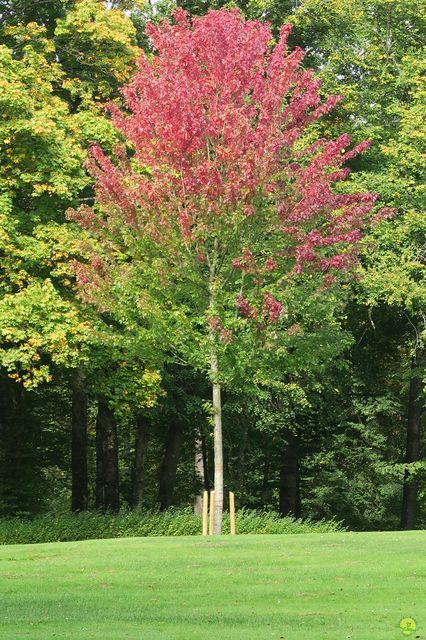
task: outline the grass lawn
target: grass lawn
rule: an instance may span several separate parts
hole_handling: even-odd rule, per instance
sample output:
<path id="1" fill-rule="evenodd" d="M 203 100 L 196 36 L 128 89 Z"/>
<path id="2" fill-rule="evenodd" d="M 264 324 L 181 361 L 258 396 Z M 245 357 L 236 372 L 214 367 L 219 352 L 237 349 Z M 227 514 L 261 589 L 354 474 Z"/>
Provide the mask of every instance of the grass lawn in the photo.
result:
<path id="1" fill-rule="evenodd" d="M 426 639 L 426 532 L 387 532 L 221 537 L 139 538 L 0 547 L 0 640 L 47 640 L 63 638 L 75 640 L 261 640 L 266 639 L 305 640 L 392 640 L 406 637 Z M 405 617 L 415 618 L 418 630 L 408 636 L 403 635 L 398 623 Z"/>

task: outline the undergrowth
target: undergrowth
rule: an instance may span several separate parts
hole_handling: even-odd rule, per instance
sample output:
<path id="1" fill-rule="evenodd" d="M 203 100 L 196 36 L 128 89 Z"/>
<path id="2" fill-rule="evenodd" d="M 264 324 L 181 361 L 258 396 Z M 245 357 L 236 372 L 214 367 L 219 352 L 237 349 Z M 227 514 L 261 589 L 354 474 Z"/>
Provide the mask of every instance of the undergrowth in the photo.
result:
<path id="1" fill-rule="evenodd" d="M 0 519 L 0 544 L 19 544 L 85 540 L 90 539 L 158 536 L 189 536 L 201 534 L 202 526 L 201 516 L 195 515 L 190 507 L 182 509 L 170 509 L 166 511 L 139 512 L 123 511 L 118 514 L 103 514 L 96 512 L 85 512 L 78 514 L 45 514 L 31 519 L 6 518 Z M 241 509 L 236 514 L 236 526 L 237 534 L 291 534 L 335 532 L 343 530 L 342 525 L 335 521 L 316 521 L 295 519 L 290 517 L 280 517 L 278 513 Z M 223 522 L 223 534 L 229 534 L 229 514 L 224 513 Z"/>

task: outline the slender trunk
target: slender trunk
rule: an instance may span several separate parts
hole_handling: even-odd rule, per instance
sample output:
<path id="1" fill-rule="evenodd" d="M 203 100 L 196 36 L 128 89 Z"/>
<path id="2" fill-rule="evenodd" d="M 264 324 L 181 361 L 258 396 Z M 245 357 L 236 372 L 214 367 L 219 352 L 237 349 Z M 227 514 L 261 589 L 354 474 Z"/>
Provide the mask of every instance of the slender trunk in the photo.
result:
<path id="1" fill-rule="evenodd" d="M 101 397 L 99 403 L 96 425 L 96 437 L 97 471 L 96 478 L 97 482 L 96 499 L 97 507 L 105 511 L 117 512 L 120 506 L 119 497 L 118 443 L 116 421 L 113 412 L 109 407 L 106 399 Z"/>
<path id="2" fill-rule="evenodd" d="M 133 507 L 137 510 L 141 510 L 143 504 L 144 492 L 144 474 L 146 462 L 148 442 L 149 432 L 148 425 L 145 419 L 141 415 L 137 419 L 137 427 L 135 453 L 134 473 L 133 484 Z"/>
<path id="3" fill-rule="evenodd" d="M 101 417 L 98 412 L 96 423 L 96 480 L 95 505 L 97 510 L 104 510 L 104 489 L 105 485 L 104 474 L 104 450 L 105 446 L 104 441 L 104 428 Z"/>
<path id="4" fill-rule="evenodd" d="M 210 379 L 212 387 L 213 416 L 214 422 L 214 495 L 215 499 L 214 518 L 214 534 L 221 534 L 222 526 L 223 504 L 223 451 L 222 428 L 221 389 L 219 377 L 219 370 L 217 353 L 216 348 L 216 338 L 214 329 L 211 327 L 209 332 L 210 344 Z M 214 316 L 216 303 L 217 287 L 216 274 L 219 245 L 217 238 L 215 238 L 213 254 L 209 260 L 210 277 L 209 278 L 209 311 Z"/>
<path id="5" fill-rule="evenodd" d="M 285 435 L 286 442 L 281 461 L 279 495 L 279 511 L 282 516 L 291 516 L 299 518 L 301 509 L 300 500 L 300 480 L 298 456 L 298 444 L 296 434 L 286 430 Z"/>
<path id="6" fill-rule="evenodd" d="M 120 509 L 119 494 L 119 480 L 118 457 L 118 450 L 117 427 L 115 417 L 113 413 L 105 403 L 106 438 L 105 439 L 105 463 L 104 468 L 105 488 L 104 499 L 105 503 L 104 508 L 112 512 L 116 512 Z"/>
<path id="7" fill-rule="evenodd" d="M 74 374 L 71 385 L 72 389 L 72 430 L 71 457 L 72 491 L 71 508 L 73 512 L 78 512 L 87 510 L 88 502 L 88 485 L 87 462 L 87 397 L 84 383 L 85 379 L 82 367 L 78 367 Z"/>
<path id="8" fill-rule="evenodd" d="M 213 413 L 214 421 L 214 493 L 215 498 L 214 521 L 214 534 L 221 534 L 222 526 L 223 502 L 223 453 L 222 430 L 221 393 L 221 386 L 218 380 L 218 364 L 217 355 L 214 349 L 212 349 L 211 358 L 211 365 L 210 369 L 212 384 Z"/>
<path id="9" fill-rule="evenodd" d="M 210 491 L 211 487 L 210 476 L 209 474 L 208 455 L 206 439 L 202 433 L 201 437 L 202 447 L 203 463 L 204 485 L 204 490 Z"/>
<path id="10" fill-rule="evenodd" d="M 182 431 L 181 427 L 178 423 L 174 423 L 169 428 L 166 441 L 164 454 L 160 469 L 160 478 L 158 499 L 160 504 L 160 509 L 164 510 L 171 506 L 173 502 L 173 497 L 176 480 L 177 465 L 179 457 Z"/>
<path id="11" fill-rule="evenodd" d="M 267 441 L 265 446 L 264 457 L 263 472 L 262 487 L 261 498 L 262 508 L 265 508 L 266 505 L 269 505 L 271 498 L 271 493 L 269 485 L 270 465 L 270 438 L 271 437 L 267 436 Z"/>
<path id="12" fill-rule="evenodd" d="M 393 41 L 392 26 L 392 7 L 390 3 L 386 7 L 386 36 L 385 49 L 387 54 L 390 55 L 392 50 Z"/>
<path id="13" fill-rule="evenodd" d="M 135 433 L 131 428 L 127 428 L 121 435 L 122 444 L 121 442 L 122 457 L 120 467 L 120 496 L 128 505 L 133 505 L 134 476 L 135 468 Z"/>
<path id="14" fill-rule="evenodd" d="M 408 406 L 406 450 L 405 462 L 409 463 L 418 462 L 421 458 L 421 419 L 424 406 L 422 371 L 410 380 Z M 416 479 L 410 479 L 410 472 L 406 470 L 404 476 L 403 494 L 401 520 L 401 529 L 409 530 L 415 528 L 417 495 L 420 482 Z M 412 364 L 412 368 L 418 368 L 423 366 L 426 359 L 426 352 L 423 350 L 417 352 Z"/>
<path id="15" fill-rule="evenodd" d="M 242 431 L 239 444 L 238 457 L 238 464 L 236 476 L 238 491 L 241 492 L 244 486 L 245 464 L 248 437 L 249 427 L 249 421 L 246 409 L 243 413 L 243 421 Z"/>
<path id="16" fill-rule="evenodd" d="M 202 513 L 203 495 L 203 491 L 205 487 L 204 463 L 203 446 L 203 441 L 201 431 L 196 428 L 195 433 L 195 468 L 196 480 L 200 487 L 200 490 L 194 500 L 194 514 L 198 515 Z"/>

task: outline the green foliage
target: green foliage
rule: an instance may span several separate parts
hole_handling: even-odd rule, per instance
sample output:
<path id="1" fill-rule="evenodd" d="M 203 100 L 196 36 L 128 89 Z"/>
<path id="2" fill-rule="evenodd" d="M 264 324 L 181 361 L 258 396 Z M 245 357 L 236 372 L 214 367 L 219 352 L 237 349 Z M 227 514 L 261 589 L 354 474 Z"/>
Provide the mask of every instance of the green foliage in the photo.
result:
<path id="1" fill-rule="evenodd" d="M 426 69 L 426 48 L 407 53 L 402 57 L 398 76 L 395 82 L 397 92 L 401 95 L 402 99 L 394 101 L 389 108 L 388 113 L 389 120 L 398 123 L 398 129 L 389 132 L 389 138 L 381 146 L 382 152 L 388 163 L 388 176 L 389 190 L 386 194 L 387 198 L 403 209 L 412 208 L 424 209 L 426 198 L 426 134 L 424 126 L 424 119 L 426 111 L 426 92 L 424 84 L 424 77 Z"/>
<path id="2" fill-rule="evenodd" d="M 56 47 L 67 78 L 63 85 L 74 96 L 79 96 L 84 100 L 104 100 L 109 98 L 128 80 L 135 67 L 135 62 L 138 52 L 136 45 L 136 31 L 131 21 L 124 12 L 118 9 L 108 9 L 106 5 L 98 0 L 78 0 L 67 14 L 65 18 L 57 21 L 55 32 Z"/>
<path id="3" fill-rule="evenodd" d="M 82 165 L 84 154 L 72 132 L 73 128 L 67 104 L 54 94 L 53 85 L 61 80 L 63 74 L 61 68 L 53 58 L 53 47 L 51 41 L 47 40 L 44 28 L 31 24 L 24 29 L 20 27 L 10 27 L 8 31 L 21 46 L 21 57 L 17 59 L 10 48 L 0 44 L 0 106 L 2 113 L 0 128 L 0 147 L 2 159 L 0 174 L 0 191 L 10 195 L 14 206 L 19 210 L 29 209 L 31 217 L 20 221 L 22 230 L 28 229 L 28 224 L 36 216 L 43 220 L 56 216 L 59 208 L 88 183 Z"/>
<path id="4" fill-rule="evenodd" d="M 0 13 L 3 25 L 7 25 L 26 24 L 30 22 L 36 22 L 45 25 L 50 35 L 53 32 L 57 19 L 64 16 L 67 10 L 74 0 L 43 0 L 43 2 L 28 2 L 28 0 L 0 0 Z"/>
<path id="5" fill-rule="evenodd" d="M 49 354 L 53 364 L 75 368 L 82 359 L 81 351 L 90 327 L 89 323 L 81 320 L 75 307 L 62 298 L 48 279 L 44 282 L 31 284 L 22 291 L 14 295 L 6 294 L 0 300 L 0 361 L 11 377 L 27 386 L 37 386 L 40 382 L 51 380 L 51 373 L 48 362 L 43 361 L 43 355 Z"/>
<path id="6" fill-rule="evenodd" d="M 304 462 L 304 512 L 326 518 L 334 517 L 341 518 L 346 525 L 355 530 L 396 529 L 399 523 L 399 507 L 403 474 L 402 465 L 385 463 L 383 454 L 386 449 L 386 438 L 378 433 L 374 428 L 358 424 L 348 425 L 343 433 L 335 434 L 333 444 L 311 456 Z"/>
<path id="7" fill-rule="evenodd" d="M 134 45 L 134 30 L 127 16 L 118 10 L 109 11 L 102 2 L 78 2 L 57 27 L 57 41 L 53 41 L 45 28 L 34 23 L 6 26 L 2 35 L 8 46 L 0 44 L 1 92 L 0 103 L 3 113 L 0 129 L 0 274 L 0 363 L 13 379 L 30 387 L 51 380 L 54 370 L 71 369 L 88 360 L 88 351 L 94 366 L 94 344 L 109 345 L 98 350 L 103 353 L 110 348 L 108 359 L 115 357 L 122 361 L 121 348 L 110 329 L 105 333 L 106 326 L 75 299 L 73 270 L 70 265 L 73 256 L 82 254 L 79 245 L 84 235 L 65 221 L 65 208 L 81 197 L 86 198 L 91 196 L 90 181 L 83 168 L 88 143 L 96 140 L 110 149 L 119 139 L 92 93 L 100 82 L 95 73 L 90 83 L 86 76 L 96 61 L 98 73 L 107 79 L 102 86 L 103 98 L 110 97 L 132 70 L 137 49 Z M 153 402 L 154 387 L 158 387 L 158 374 L 145 372 L 139 360 L 127 369 L 120 364 L 115 382 L 110 383 L 116 398 L 130 393 L 137 405 Z M 68 102 L 70 86 L 82 88 L 76 94 L 80 102 L 84 93 L 86 102 L 76 113 L 74 101 Z M 76 58 L 75 76 L 67 67 L 71 51 Z M 111 34 L 115 37 L 116 48 L 111 46 Z M 97 365 L 104 366 L 104 354 Z M 123 402 L 120 410 L 127 411 Z"/>
<path id="8" fill-rule="evenodd" d="M 426 306 L 426 269 L 424 259 L 426 236 L 426 220 L 424 212 L 410 210 L 393 220 L 379 226 L 368 240 L 366 246 L 373 242 L 375 249 L 374 254 L 369 256 L 366 267 L 363 271 L 363 297 L 367 305 L 375 306 L 383 302 L 407 311 L 414 318 L 422 313 Z"/>
<path id="9" fill-rule="evenodd" d="M 137 513 L 131 512 L 123 512 L 117 515 L 99 514 L 95 512 L 89 512 L 77 514 L 45 514 L 32 520 L 16 519 L 0 519 L 0 544 L 24 544 L 48 542 L 85 540 L 90 539 L 140 537 L 151 536 L 186 536 L 201 535 L 201 516 L 195 516 L 190 508 L 185 508 L 156 512 Z M 236 526 L 239 534 L 293 534 L 340 532 L 343 528 L 335 521 L 324 521 L 314 522 L 309 520 L 303 521 L 290 518 L 280 518 L 278 514 L 246 510 L 242 510 L 236 513 Z M 224 515 L 224 533 L 229 533 L 229 514 Z"/>
<path id="10" fill-rule="evenodd" d="M 344 530 L 341 524 L 332 518 L 328 521 L 324 519 L 315 521 L 310 519 L 296 519 L 289 517 L 282 518 L 277 513 L 265 511 L 242 509 L 236 513 L 236 529 L 239 534 L 295 534 L 318 533 L 327 533 L 340 531 Z M 225 517 L 225 531 L 228 530 L 229 517 Z"/>

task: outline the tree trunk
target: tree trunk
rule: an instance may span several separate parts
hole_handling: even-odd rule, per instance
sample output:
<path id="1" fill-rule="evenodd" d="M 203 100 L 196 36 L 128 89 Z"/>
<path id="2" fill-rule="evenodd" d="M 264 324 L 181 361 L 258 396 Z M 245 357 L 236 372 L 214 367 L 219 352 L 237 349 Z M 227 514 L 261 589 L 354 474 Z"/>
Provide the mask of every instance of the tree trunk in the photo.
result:
<path id="1" fill-rule="evenodd" d="M 271 454 L 270 450 L 271 448 L 270 437 L 271 436 L 267 435 L 267 441 L 265 445 L 264 455 L 263 472 L 262 484 L 261 497 L 261 504 L 263 509 L 267 505 L 269 506 L 271 499 L 271 492 L 269 484 L 270 468 L 270 460 Z"/>
<path id="2" fill-rule="evenodd" d="M 411 379 L 409 389 L 407 426 L 406 449 L 405 463 L 411 463 L 421 460 L 421 418 L 424 407 L 423 388 L 422 371 L 421 370 Z M 404 476 L 403 494 L 401 520 L 401 529 L 408 530 L 415 528 L 416 516 L 416 506 L 419 483 L 417 479 L 410 480 L 410 472 L 406 470 Z M 425 362 L 426 354 L 424 350 L 417 352 L 412 364 L 413 369 L 421 369 Z"/>
<path id="3" fill-rule="evenodd" d="M 199 516 L 202 512 L 203 504 L 203 492 L 205 488 L 205 476 L 204 471 L 205 467 L 202 437 L 201 431 L 197 428 L 195 431 L 195 470 L 196 478 L 200 485 L 201 489 L 194 499 L 194 514 Z"/>
<path id="4" fill-rule="evenodd" d="M 244 487 L 245 465 L 246 454 L 249 429 L 249 420 L 247 412 L 246 407 L 244 407 L 243 416 L 243 422 L 242 431 L 239 444 L 238 455 L 238 465 L 236 473 L 236 479 L 238 491 L 241 493 Z"/>
<path id="5" fill-rule="evenodd" d="M 72 430 L 71 457 L 72 491 L 71 508 L 73 512 L 78 512 L 87 510 L 88 502 L 88 484 L 87 461 L 87 399 L 84 382 L 85 380 L 84 372 L 82 367 L 78 367 L 74 374 L 71 385 L 72 391 Z"/>
<path id="6" fill-rule="evenodd" d="M 301 510 L 300 499 L 300 481 L 298 457 L 298 444 L 296 435 L 290 431 L 286 430 L 284 435 L 286 443 L 281 461 L 279 493 L 279 511 L 282 516 L 291 516 L 299 518 Z"/>
<path id="7" fill-rule="evenodd" d="M 219 371 L 216 347 L 216 337 L 214 328 L 210 327 L 209 333 L 210 343 L 210 380 L 212 387 L 213 417 L 214 421 L 214 495 L 215 501 L 213 534 L 221 534 L 222 526 L 223 504 L 223 450 L 222 427 L 221 388 L 219 377 Z M 208 261 L 210 273 L 209 282 L 209 311 L 214 317 L 216 304 L 217 288 L 217 265 L 219 250 L 219 243 L 217 238 L 214 239 L 214 250 Z"/>
<path id="8" fill-rule="evenodd" d="M 105 398 L 100 397 L 96 425 L 96 452 L 97 456 L 96 473 L 96 506 L 103 511 L 110 511 L 114 513 L 118 511 L 120 506 L 119 499 L 118 447 L 116 421 L 114 415 Z"/>
<path id="9" fill-rule="evenodd" d="M 173 497 L 176 478 L 177 465 L 179 457 L 182 431 L 180 424 L 174 423 L 169 428 L 166 441 L 164 454 L 160 469 L 160 479 L 158 500 L 159 500 L 161 510 L 165 510 L 173 504 Z"/>
<path id="10" fill-rule="evenodd" d="M 43 426 L 37 408 L 36 398 L 34 394 L 25 390 L 22 385 L 12 380 L 0 372 L 0 515 L 11 516 L 34 515 L 46 506 L 47 488 L 46 477 L 43 471 L 45 467 L 48 442 L 43 436 Z"/>
<path id="11" fill-rule="evenodd" d="M 96 423 L 96 480 L 95 505 L 97 510 L 104 510 L 104 487 L 105 483 L 104 478 L 104 446 L 105 448 L 104 439 L 104 427 L 102 421 L 102 417 L 100 414 L 100 407 L 99 405 Z"/>
<path id="12" fill-rule="evenodd" d="M 140 415 L 137 419 L 137 427 L 135 453 L 134 473 L 133 484 L 133 507 L 137 510 L 141 510 L 143 504 L 144 492 L 144 474 L 146 462 L 148 442 L 149 432 L 148 425 L 145 418 Z"/>
<path id="13" fill-rule="evenodd" d="M 210 368 L 212 384 L 213 411 L 214 423 L 214 495 L 215 499 L 214 518 L 214 534 L 221 534 L 222 526 L 223 504 L 223 453 L 222 430 L 221 393 L 221 387 L 218 378 L 218 364 L 216 351 L 212 350 L 211 357 L 211 368 Z"/>
<path id="14" fill-rule="evenodd" d="M 205 436 L 202 433 L 201 437 L 202 445 L 203 464 L 204 482 L 204 490 L 210 491 L 211 487 L 210 476 L 209 474 L 208 455 L 206 440 Z"/>

